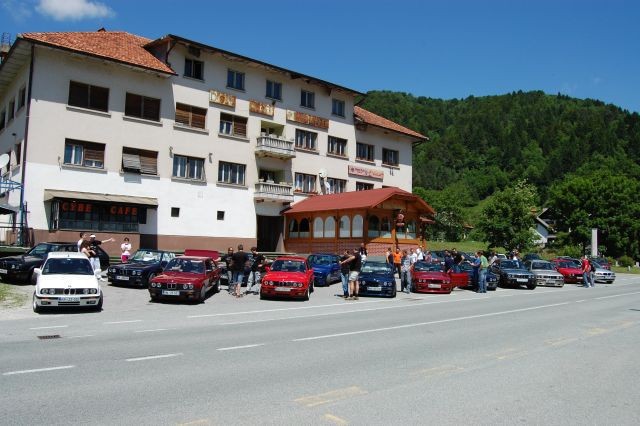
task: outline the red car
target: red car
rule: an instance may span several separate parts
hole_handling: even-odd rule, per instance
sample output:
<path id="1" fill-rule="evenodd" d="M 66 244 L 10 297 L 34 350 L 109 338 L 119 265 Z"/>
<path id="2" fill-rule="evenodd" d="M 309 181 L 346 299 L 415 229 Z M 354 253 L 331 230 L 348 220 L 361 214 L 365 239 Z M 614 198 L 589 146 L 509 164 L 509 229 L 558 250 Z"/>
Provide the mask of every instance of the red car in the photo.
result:
<path id="1" fill-rule="evenodd" d="M 204 304 L 207 294 L 211 290 L 215 293 L 219 292 L 221 270 L 214 259 L 219 259 L 218 251 L 194 250 L 186 250 L 184 256 L 174 257 L 165 267 L 161 274 L 153 278 L 148 288 L 152 302 L 161 299 L 181 299 Z"/>
<path id="2" fill-rule="evenodd" d="M 285 256 L 283 257 L 278 257 L 270 266 L 269 270 L 262 279 L 260 291 L 260 298 L 263 299 L 270 297 L 280 296 L 308 300 L 310 294 L 314 289 L 313 285 L 314 279 L 313 270 L 309 265 L 305 257 L 291 256 Z"/>
<path id="3" fill-rule="evenodd" d="M 451 293 L 456 286 L 460 287 L 464 287 L 468 285 L 468 274 L 464 272 L 457 273 L 451 272 L 448 273 L 444 272 L 444 266 L 438 263 L 429 263 L 420 261 L 413 264 L 411 272 L 412 286 L 412 291 L 420 293 Z"/>
<path id="4" fill-rule="evenodd" d="M 581 268 L 573 261 L 561 258 L 557 258 L 552 260 L 556 267 L 557 271 L 563 275 L 565 283 L 583 283 L 583 274 Z"/>

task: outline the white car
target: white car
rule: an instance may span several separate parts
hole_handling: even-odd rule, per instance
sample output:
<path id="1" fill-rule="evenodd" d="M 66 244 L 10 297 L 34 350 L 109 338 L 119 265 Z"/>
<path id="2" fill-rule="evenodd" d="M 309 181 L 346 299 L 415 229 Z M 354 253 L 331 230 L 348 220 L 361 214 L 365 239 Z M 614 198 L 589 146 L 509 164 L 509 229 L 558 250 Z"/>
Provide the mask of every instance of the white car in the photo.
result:
<path id="1" fill-rule="evenodd" d="M 599 264 L 593 263 L 596 267 L 595 272 L 595 282 L 603 282 L 609 284 L 613 283 L 616 277 L 615 272 L 602 268 Z"/>
<path id="2" fill-rule="evenodd" d="M 37 268 L 33 271 L 37 281 L 33 297 L 33 312 L 41 312 L 43 308 L 56 307 L 92 307 L 100 311 L 103 304 L 103 295 L 101 287 L 88 258 L 84 254 L 75 252 L 50 252 L 41 269 Z"/>

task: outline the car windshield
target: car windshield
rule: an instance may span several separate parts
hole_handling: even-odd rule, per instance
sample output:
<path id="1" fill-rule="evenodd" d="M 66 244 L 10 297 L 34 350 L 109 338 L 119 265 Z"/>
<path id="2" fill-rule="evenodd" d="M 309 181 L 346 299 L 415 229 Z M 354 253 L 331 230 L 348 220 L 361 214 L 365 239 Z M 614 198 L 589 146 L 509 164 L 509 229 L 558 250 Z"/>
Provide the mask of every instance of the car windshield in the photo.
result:
<path id="1" fill-rule="evenodd" d="M 287 260 L 279 259 L 275 260 L 271 266 L 271 271 L 286 272 L 305 272 L 306 270 L 305 263 L 301 261 L 295 260 Z"/>
<path id="2" fill-rule="evenodd" d="M 522 269 L 522 264 L 520 261 L 516 260 L 504 260 L 500 262 L 500 264 L 501 268 L 508 269 Z"/>
<path id="3" fill-rule="evenodd" d="M 57 274 L 80 275 L 95 275 L 88 258 L 50 258 L 45 264 L 42 270 L 43 275 Z"/>
<path id="4" fill-rule="evenodd" d="M 315 265 L 330 265 L 334 262 L 332 256 L 326 255 L 310 255 L 308 258 L 308 262 Z"/>
<path id="5" fill-rule="evenodd" d="M 533 262 L 531 268 L 531 269 L 542 270 L 553 270 L 555 269 L 554 265 L 549 262 Z"/>
<path id="6" fill-rule="evenodd" d="M 39 244 L 30 249 L 26 254 L 26 255 L 33 256 L 42 257 L 46 254 L 52 251 L 52 246 L 49 244 Z"/>
<path id="7" fill-rule="evenodd" d="M 576 264 L 570 261 L 562 261 L 557 263 L 558 267 L 563 268 L 576 268 L 577 266 Z"/>
<path id="8" fill-rule="evenodd" d="M 162 252 L 150 250 L 137 250 L 133 257 L 129 259 L 129 262 L 142 263 L 159 263 L 162 255 Z"/>
<path id="9" fill-rule="evenodd" d="M 384 274 L 392 273 L 392 267 L 385 262 L 365 262 L 361 267 L 361 273 L 365 273 Z"/>
<path id="10" fill-rule="evenodd" d="M 167 265 L 164 270 L 167 272 L 178 272 L 200 274 L 204 274 L 204 261 L 192 259 L 174 258 Z"/>
<path id="11" fill-rule="evenodd" d="M 444 269 L 443 265 L 431 263 L 421 262 L 416 262 L 414 265 L 414 269 L 415 271 L 426 272 L 442 272 L 445 270 Z"/>

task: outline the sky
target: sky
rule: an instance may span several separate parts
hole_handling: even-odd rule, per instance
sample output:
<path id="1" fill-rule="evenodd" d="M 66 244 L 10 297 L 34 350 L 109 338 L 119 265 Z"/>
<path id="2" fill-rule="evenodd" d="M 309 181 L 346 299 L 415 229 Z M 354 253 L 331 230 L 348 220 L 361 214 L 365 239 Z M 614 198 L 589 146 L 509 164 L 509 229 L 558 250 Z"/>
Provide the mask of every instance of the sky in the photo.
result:
<path id="1" fill-rule="evenodd" d="M 120 30 L 154 39 L 167 34 L 173 34 L 302 73 L 365 93 L 372 90 L 391 90 L 432 98 L 446 99 L 505 94 L 515 91 L 541 90 L 549 94 L 561 93 L 572 97 L 597 99 L 633 112 L 640 112 L 640 1 L 632 0 L 438 0 L 323 0 L 315 1 L 293 0 L 187 1 L 161 0 L 0 0 L 0 33 L 10 33 L 12 38 L 23 32 L 71 31 Z"/>

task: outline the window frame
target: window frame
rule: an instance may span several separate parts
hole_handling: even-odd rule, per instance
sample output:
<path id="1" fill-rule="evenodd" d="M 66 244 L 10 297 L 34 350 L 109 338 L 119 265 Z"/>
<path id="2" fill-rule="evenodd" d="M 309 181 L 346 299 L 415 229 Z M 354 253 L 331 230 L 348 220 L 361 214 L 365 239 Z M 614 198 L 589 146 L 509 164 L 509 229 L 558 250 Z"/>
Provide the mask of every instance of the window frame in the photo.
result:
<path id="1" fill-rule="evenodd" d="M 399 151 L 386 148 L 382 148 L 382 164 L 388 166 L 399 167 Z M 394 155 L 395 157 L 395 161 L 393 161 L 389 162 L 387 157 L 391 154 L 391 159 L 394 160 Z"/>
<path id="2" fill-rule="evenodd" d="M 226 87 L 232 89 L 241 91 L 245 91 L 245 81 L 246 73 L 229 68 L 227 70 L 227 83 Z"/>
<path id="3" fill-rule="evenodd" d="M 221 112 L 220 115 L 219 134 L 221 135 L 244 138 L 245 139 L 247 138 L 248 130 L 247 132 L 248 121 L 247 117 L 239 116 L 223 112 Z M 225 125 L 228 124 L 228 132 L 223 130 L 223 125 Z M 242 129 L 242 125 L 244 125 L 244 133 L 240 132 L 237 132 L 237 129 Z"/>
<path id="4" fill-rule="evenodd" d="M 204 81 L 204 62 L 198 60 L 185 57 L 185 60 L 183 76 L 189 78 L 195 79 L 197 80 Z"/>
<path id="5" fill-rule="evenodd" d="M 332 115 L 337 116 L 343 118 L 345 117 L 345 113 L 346 105 L 345 101 L 340 99 L 332 98 Z"/>
<path id="6" fill-rule="evenodd" d="M 356 182 L 356 191 L 361 191 L 374 189 L 374 184 L 372 183 L 357 181 Z"/>
<path id="7" fill-rule="evenodd" d="M 265 97 L 271 99 L 275 100 L 282 101 L 282 84 L 283 83 L 272 80 L 267 79 L 266 82 L 265 93 L 266 91 Z M 273 93 L 277 87 L 278 88 L 277 93 Z M 271 85 L 271 91 L 270 88 L 270 83 Z"/>
<path id="8" fill-rule="evenodd" d="M 175 102 L 175 124 L 179 125 L 193 128 L 206 130 L 206 126 L 207 116 L 208 109 L 186 104 L 179 102 Z M 202 127 L 194 124 L 194 117 L 198 117 L 199 115 L 193 113 L 197 112 L 193 110 L 199 110 L 204 112 L 202 119 Z M 178 113 L 179 111 L 189 119 L 187 120 L 179 119 Z M 178 106 L 188 107 L 188 112 L 186 108 L 184 109 L 179 109 Z"/>
<path id="9" fill-rule="evenodd" d="M 172 171 L 172 178 L 182 179 L 196 181 L 206 181 L 205 169 L 204 166 L 204 158 L 193 157 L 184 155 L 177 154 L 173 154 Z M 183 159 L 185 160 L 183 168 L 184 168 L 184 176 L 182 175 L 176 174 L 176 160 Z M 191 176 L 192 164 L 198 165 L 200 161 L 200 177 Z"/>
<path id="10" fill-rule="evenodd" d="M 295 131 L 295 137 L 294 146 L 296 149 L 300 149 L 310 151 L 318 151 L 317 142 L 318 137 L 318 133 L 302 129 L 296 128 Z M 308 147 L 308 145 L 312 145 L 312 148 Z M 311 136 L 310 141 L 307 137 Z M 298 142 L 301 141 L 301 143 Z"/>
<path id="11" fill-rule="evenodd" d="M 375 162 L 375 145 L 363 143 L 364 142 L 356 142 L 356 160 L 368 162 Z M 366 148 L 366 157 L 360 156 L 362 148 Z"/>
<path id="12" fill-rule="evenodd" d="M 158 176 L 158 152 L 156 151 L 146 150 L 123 146 L 122 149 L 122 172 L 135 173 L 142 175 Z M 125 156 L 130 156 L 125 162 Z"/>
<path id="13" fill-rule="evenodd" d="M 327 153 L 331 155 L 346 158 L 348 157 L 347 146 L 348 148 L 348 141 L 349 140 L 333 136 L 328 136 L 327 145 Z"/>
<path id="14" fill-rule="evenodd" d="M 303 89 L 301 89 L 301 91 L 300 106 L 305 108 L 314 109 L 315 109 L 315 92 L 310 91 Z"/>
<path id="15" fill-rule="evenodd" d="M 304 193 L 317 193 L 317 179 L 316 175 L 295 172 L 294 175 L 294 191 Z M 298 181 L 301 180 L 301 184 L 299 186 Z"/>
<path id="16" fill-rule="evenodd" d="M 329 186 L 329 190 L 331 194 L 342 193 L 347 192 L 347 180 L 343 179 L 328 177 L 326 179 Z M 337 185 L 340 190 L 341 191 L 336 191 L 336 183 Z"/>
<path id="17" fill-rule="evenodd" d="M 157 122 L 160 122 L 161 99 L 137 94 L 130 92 L 126 92 L 125 99 L 125 116 L 130 117 Z M 154 114 L 153 118 L 146 110 L 145 106 L 153 102 L 157 102 L 157 118 Z M 134 97 L 139 99 L 139 111 L 131 111 L 131 109 L 137 109 L 138 107 L 133 100 Z M 135 105 L 130 105 L 130 101 Z M 153 112 L 153 107 L 151 107 L 151 112 Z"/>
<path id="18" fill-rule="evenodd" d="M 109 105 L 110 89 L 105 87 L 93 85 L 72 80 L 69 81 L 68 105 L 74 107 L 104 112 L 109 112 Z M 87 93 L 82 93 L 82 96 L 86 96 L 86 99 L 79 99 L 81 89 Z M 101 99 L 100 94 L 102 92 L 104 99 Z M 104 105 L 100 102 L 104 100 Z"/>
<path id="19" fill-rule="evenodd" d="M 89 169 L 93 169 L 104 170 L 106 145 L 98 143 L 73 139 L 65 139 L 63 158 L 63 164 L 68 166 L 81 167 Z M 87 159 L 87 151 L 92 154 L 91 157 L 97 157 L 94 159 Z M 67 147 L 71 147 L 70 155 L 68 157 L 68 151 Z M 97 158 L 100 156 L 95 153 L 101 153 L 101 159 Z M 79 152 L 80 158 L 76 158 Z"/>
<path id="20" fill-rule="evenodd" d="M 16 109 L 16 103 L 15 98 L 13 98 L 9 101 L 8 106 L 8 116 L 7 123 L 11 122 L 15 117 Z"/>
<path id="21" fill-rule="evenodd" d="M 246 164 L 235 163 L 223 161 L 219 161 L 218 168 L 218 183 L 222 183 L 231 185 L 246 186 Z M 225 179 L 225 175 L 229 175 L 229 179 Z M 235 179 L 232 177 L 236 174 Z M 233 170 L 235 167 L 237 170 Z"/>

